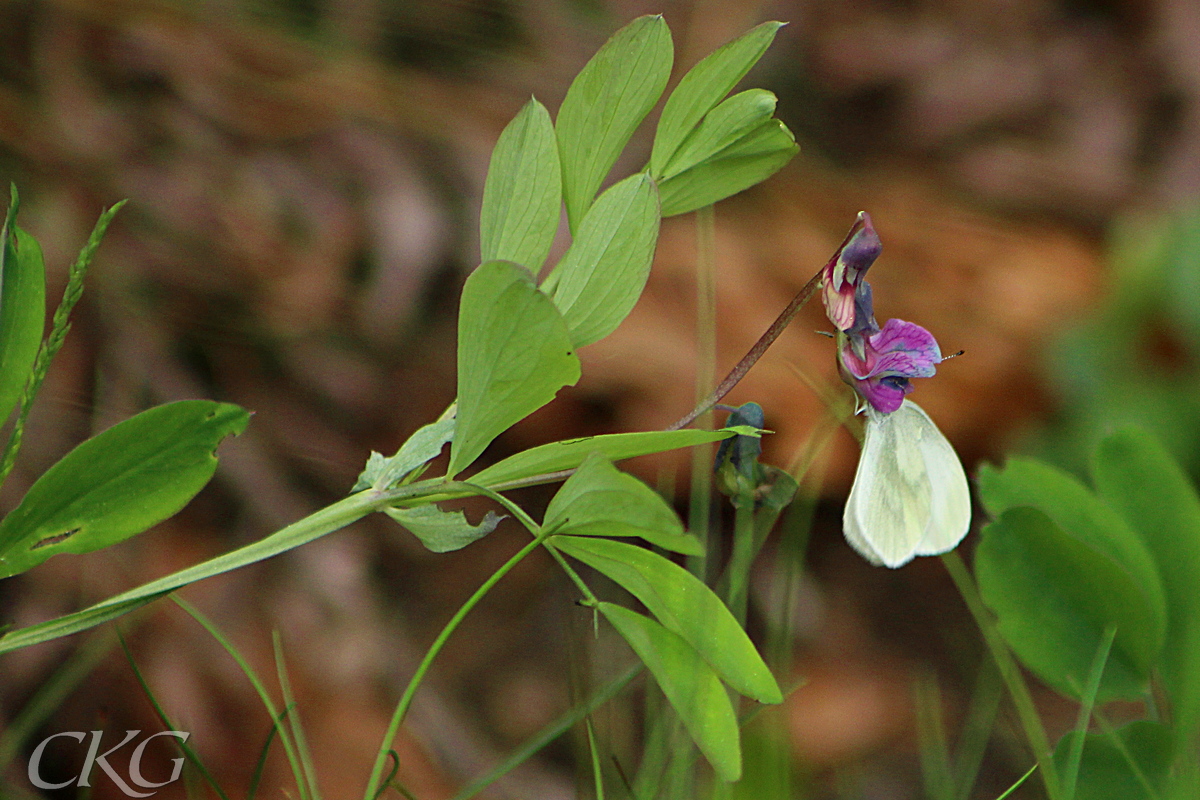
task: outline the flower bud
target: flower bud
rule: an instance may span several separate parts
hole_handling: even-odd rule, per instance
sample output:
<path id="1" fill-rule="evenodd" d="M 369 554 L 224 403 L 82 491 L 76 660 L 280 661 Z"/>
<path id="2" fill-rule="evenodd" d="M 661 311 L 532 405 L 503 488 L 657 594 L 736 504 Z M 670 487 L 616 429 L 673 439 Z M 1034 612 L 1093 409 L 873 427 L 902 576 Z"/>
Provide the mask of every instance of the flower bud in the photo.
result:
<path id="1" fill-rule="evenodd" d="M 867 212 L 859 212 L 857 219 L 842 245 L 823 269 L 822 282 L 822 297 L 828 317 L 839 331 L 847 331 L 855 327 L 857 322 L 856 303 L 865 273 L 881 252 L 881 243 Z M 866 294 L 867 311 L 869 315 L 870 296 L 869 287 Z"/>

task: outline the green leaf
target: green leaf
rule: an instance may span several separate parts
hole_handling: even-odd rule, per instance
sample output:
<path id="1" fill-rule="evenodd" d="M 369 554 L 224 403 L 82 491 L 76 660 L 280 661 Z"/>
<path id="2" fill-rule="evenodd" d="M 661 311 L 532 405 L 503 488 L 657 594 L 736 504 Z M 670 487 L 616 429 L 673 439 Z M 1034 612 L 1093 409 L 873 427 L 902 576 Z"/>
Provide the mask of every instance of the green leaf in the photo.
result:
<path id="1" fill-rule="evenodd" d="M 1152 615 L 1151 626 L 1144 633 L 1149 642 L 1161 642 L 1166 628 L 1166 604 L 1162 581 L 1150 550 L 1135 530 L 1113 509 L 1069 473 L 1033 459 L 1009 458 L 1002 471 L 985 464 L 979 471 L 978 484 L 981 501 L 993 518 L 1012 507 L 1031 506 L 1044 512 L 1067 534 L 1106 555 L 1128 573 L 1145 598 L 1142 604 L 1148 607 Z M 1118 643 L 1130 631 L 1118 631 Z M 1152 644 L 1149 649 L 1158 650 L 1159 644 Z"/>
<path id="2" fill-rule="evenodd" d="M 636 19 L 613 35 L 576 77 L 566 95 L 558 113 L 556 131 L 562 166 L 563 192 L 570 226 L 573 233 L 577 230 L 596 193 L 634 131 L 658 100 L 668 80 L 673 59 L 673 48 L 669 29 L 661 16 L 644 16 Z"/>
<path id="3" fill-rule="evenodd" d="M 758 61 L 770 45 L 783 22 L 765 22 L 718 49 L 699 62 L 683 77 L 666 102 L 657 129 L 650 162 L 651 173 L 656 177 L 663 176 L 665 168 L 685 140 L 705 115 L 721 101 Z"/>
<path id="4" fill-rule="evenodd" d="M 531 99 L 503 131 L 493 151 L 482 198 L 480 229 L 482 261 L 505 260 L 521 264 L 535 273 L 540 270 L 555 237 L 560 217 L 562 182 L 558 151 L 553 124 L 547 111 L 536 99 Z"/>
<path id="5" fill-rule="evenodd" d="M 1092 663 L 1108 628 L 1115 627 L 1117 632 L 1098 695 L 1102 699 L 1141 698 L 1162 637 L 1154 611 L 1128 572 L 1106 554 L 1067 533 L 1040 509 L 1018 506 L 1005 511 L 999 519 L 985 527 L 975 555 L 975 570 L 982 599 L 996 614 L 999 631 L 1022 661 L 1044 681 L 1069 697 L 1080 697 L 1087 683 Z"/>
<path id="6" fill-rule="evenodd" d="M 2 279 L 0 286 L 0 424 L 6 419 L 16 405 L 30 375 L 43 335 L 45 323 L 45 270 L 41 248 L 35 239 L 16 226 L 12 219 L 16 209 L 15 197 L 5 224 L 5 234 L 0 234 L 4 244 L 0 264 Z"/>
<path id="7" fill-rule="evenodd" d="M 626 641 L 654 676 L 664 694 L 675 709 L 692 738 L 723 781 L 736 782 L 741 776 L 741 760 L 739 726 L 730 700 L 717 676 L 684 639 L 642 615 L 611 603 L 601 602 L 598 607 L 600 611 Z"/>
<path id="8" fill-rule="evenodd" d="M 1172 754 L 1170 729 L 1158 723 L 1146 721 L 1138 721 L 1110 732 L 1085 735 L 1082 760 L 1073 800 L 1129 800 L 1133 798 L 1170 797 L 1169 790 Z M 1055 749 L 1054 758 L 1061 769 L 1067 765 L 1072 745 L 1082 733 L 1073 730 L 1061 739 Z"/>
<path id="9" fill-rule="evenodd" d="M 694 429 L 609 434 L 558 441 L 535 447 L 515 454 L 482 470 L 470 478 L 472 483 L 488 487 L 537 475 L 577 468 L 592 452 L 601 452 L 610 460 L 615 461 L 718 441 L 735 435 L 739 431 L 729 430 L 706 431 Z"/>
<path id="10" fill-rule="evenodd" d="M 192 399 L 152 408 L 118 424 L 79 445 L 38 479 L 15 510 L 0 522 L 0 578 L 20 573 L 59 553 L 85 553 L 115 544 L 143 531 L 176 513 L 208 482 L 216 468 L 215 448 L 225 436 L 243 431 L 250 415 L 238 406 Z"/>
<path id="11" fill-rule="evenodd" d="M 575 384 L 580 375 L 580 366 L 565 323 L 551 300 L 537 288 L 527 270 L 509 262 L 497 261 L 481 264 L 467 280 L 461 297 L 458 327 L 458 405 L 456 431 L 447 475 L 453 476 L 474 461 L 497 435 L 550 401 L 563 386 Z"/>
<path id="12" fill-rule="evenodd" d="M 561 534 L 596 536 L 639 537 L 659 547 L 687 555 L 701 556 L 705 551 L 698 539 L 685 533 L 676 512 L 656 493 L 634 476 L 619 472 L 601 452 L 592 452 L 549 502 L 543 527 L 554 528 Z"/>
<path id="13" fill-rule="evenodd" d="M 372 452 L 364 469 L 351 491 L 359 491 L 366 488 L 385 489 L 395 485 L 416 468 L 437 457 L 446 443 L 453 439 L 456 420 L 454 414 L 448 414 L 442 418 L 417 430 L 399 449 L 395 455 L 387 458 L 376 452 Z"/>
<path id="14" fill-rule="evenodd" d="M 644 172 L 624 180 L 605 191 L 585 215 L 574 241 L 556 270 L 559 276 L 553 297 L 567 324 L 576 348 L 606 337 L 625 319 L 640 296 L 648 278 L 659 231 L 658 193 L 654 181 Z"/>
<path id="15" fill-rule="evenodd" d="M 1200 547 L 1200 501 L 1189 479 L 1161 444 L 1151 435 L 1136 429 L 1121 430 L 1102 441 L 1093 459 L 1092 472 L 1098 494 L 1122 515 L 1149 548 L 1162 579 L 1168 605 L 1168 626 L 1161 656 L 1161 675 L 1173 705 L 1172 713 L 1181 742 L 1191 742 L 1200 723 Z"/>
<path id="16" fill-rule="evenodd" d="M 705 584 L 686 570 L 663 557 L 650 551 L 627 543 L 603 539 L 555 536 L 550 540 L 554 547 L 589 565 L 623 587 L 647 607 L 665 627 L 685 639 L 700 655 L 733 689 L 762 703 L 775 704 L 782 702 L 782 695 L 776 681 L 749 638 L 725 605 Z"/>
<path id="17" fill-rule="evenodd" d="M 471 526 L 462 511 L 446 512 L 431 504 L 410 509 L 386 508 L 385 513 L 416 536 L 426 548 L 435 553 L 451 552 L 465 547 L 492 532 L 504 517 L 489 510 L 479 525 Z"/>
<path id="18" fill-rule="evenodd" d="M 751 89 L 732 96 L 723 101 L 707 114 L 700 124 L 688 137 L 664 169 L 659 180 L 666 180 L 714 156 L 758 129 L 773 116 L 776 106 L 776 97 L 772 92 L 761 89 Z"/>
<path id="19" fill-rule="evenodd" d="M 659 187 L 661 211 L 663 218 L 688 212 L 713 203 L 742 191 L 764 180 L 786 165 L 799 150 L 790 131 L 778 120 L 770 119 L 738 141 L 711 158 L 662 182 Z"/>

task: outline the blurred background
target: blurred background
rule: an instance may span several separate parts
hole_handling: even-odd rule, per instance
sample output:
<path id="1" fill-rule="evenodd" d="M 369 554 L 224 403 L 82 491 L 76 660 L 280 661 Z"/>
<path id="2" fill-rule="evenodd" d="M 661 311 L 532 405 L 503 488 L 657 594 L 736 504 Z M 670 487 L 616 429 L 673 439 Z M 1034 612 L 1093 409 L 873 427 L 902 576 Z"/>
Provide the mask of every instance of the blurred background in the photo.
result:
<path id="1" fill-rule="evenodd" d="M 1185 0 L 714 0 L 642 2 L 578 0 L 0 0 L 0 177 L 22 191 L 21 224 L 44 244 L 54 298 L 100 210 L 129 197 L 98 255 L 71 334 L 33 413 L 20 463 L 0 497 L 6 511 L 41 472 L 81 439 L 151 404 L 198 396 L 240 403 L 256 413 L 246 434 L 225 443 L 215 482 L 178 517 L 109 552 L 57 559 L 0 585 L 0 624 L 30 625 L 251 541 L 345 495 L 371 449 L 388 453 L 453 400 L 457 290 L 478 259 L 477 216 L 490 150 L 502 128 L 532 93 L 554 111 L 575 73 L 614 30 L 639 14 L 663 12 L 675 36 L 676 77 L 715 47 L 768 18 L 790 22 L 746 83 L 772 89 L 803 151 L 781 174 L 716 208 L 719 373 L 729 369 L 837 246 L 859 210 L 869 210 L 885 246 L 871 273 L 878 315 L 920 322 L 950 351 L 966 350 L 916 393 L 968 465 L 1029 451 L 1078 470 L 1099 433 L 1131 420 L 1152 428 L 1198 474 L 1200 470 L 1200 6 Z M 922 797 L 914 719 L 936 685 L 947 725 L 957 729 L 979 695 L 980 639 L 938 561 L 922 560 L 896 572 L 869 567 L 842 542 L 839 517 L 858 454 L 849 434 L 823 435 L 827 390 L 839 384 L 819 308 L 809 308 L 729 399 L 762 403 L 771 430 L 765 460 L 782 466 L 824 441 L 804 490 L 814 514 L 799 584 L 786 600 L 772 595 L 769 559 L 751 609 L 755 627 L 775 625 L 783 602 L 800 689 L 771 718 L 795 767 L 797 798 Z M 279 631 L 326 796 L 358 797 L 396 697 L 425 648 L 459 603 L 517 547 L 523 533 L 508 527 L 460 552 L 435 556 L 382 516 L 260 565 L 191 587 L 184 595 L 216 620 L 263 674 L 272 674 L 271 631 Z M 531 556 L 469 617 L 423 688 L 399 745 L 399 777 L 422 800 L 448 797 L 570 706 L 591 623 L 550 561 Z M 693 405 L 696 227 L 688 214 L 665 221 L 647 294 L 617 334 L 583 351 L 583 381 L 493 445 L 484 459 L 567 436 L 664 427 Z M 189 617 L 163 602 L 122 624 L 135 657 L 162 702 L 234 798 L 244 795 L 271 722 L 238 669 Z M 0 658 L 0 727 L 70 658 L 95 660 L 40 731 L 159 728 L 126 660 L 102 637 L 66 639 Z M 491 797 L 573 798 L 578 743 L 566 737 L 494 790 Z M 978 797 L 995 797 L 1029 766 L 1004 712 L 981 773 Z M 685 504 L 686 461 L 657 460 L 629 467 Z M 286 762 L 271 758 L 260 797 L 285 797 Z M 1043 696 L 1052 733 L 1073 724 L 1073 709 Z M 644 130 L 618 174 L 638 169 L 650 146 Z M 632 728 L 636 716 L 614 712 L 612 730 Z M 520 496 L 534 508 L 549 495 L 543 488 Z M 93 798 L 124 796 L 99 780 Z"/>

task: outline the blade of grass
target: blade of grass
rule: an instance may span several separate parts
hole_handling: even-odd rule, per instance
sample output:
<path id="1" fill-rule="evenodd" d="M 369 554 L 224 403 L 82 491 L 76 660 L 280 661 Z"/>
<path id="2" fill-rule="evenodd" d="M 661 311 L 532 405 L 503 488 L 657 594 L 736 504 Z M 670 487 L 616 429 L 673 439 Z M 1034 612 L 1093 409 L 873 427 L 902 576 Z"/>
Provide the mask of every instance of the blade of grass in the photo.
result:
<path id="1" fill-rule="evenodd" d="M 1113 725 L 1102 715 L 1098 713 L 1093 715 L 1102 729 L 1125 760 L 1145 793 L 1146 800 L 1159 800 L 1160 796 L 1147 776 Z"/>
<path id="2" fill-rule="evenodd" d="M 304 780 L 301 790 L 301 798 L 309 797 L 313 800 L 320 800 L 320 793 L 316 778 L 315 769 L 307 743 L 291 684 L 282 647 L 281 636 L 277 630 L 272 633 L 272 640 L 275 657 L 277 675 L 283 699 L 289 710 L 288 723 L 298 756 Z"/>
<path id="3" fill-rule="evenodd" d="M 263 745 L 248 787 L 247 800 L 253 800 L 256 794 L 261 781 L 269 753 L 270 747 L 283 723 L 282 717 L 272 719 L 272 724 Z M 286 709 L 282 714 L 286 715 L 288 710 Z"/>
<path id="4" fill-rule="evenodd" d="M 951 800 L 953 781 L 948 740 L 943 721 L 941 697 L 935 678 L 927 674 L 919 677 L 913 686 L 922 777 L 927 797 L 931 800 Z"/>
<path id="5" fill-rule="evenodd" d="M 953 772 L 956 784 L 953 796 L 957 800 L 969 800 L 970 794 L 977 778 L 998 712 L 1003 692 L 997 668 L 991 660 L 985 660 L 977 678 L 955 756 Z"/>
<path id="6" fill-rule="evenodd" d="M 25 424 L 31 407 L 52 361 L 60 349 L 70 328 L 69 315 L 82 295 L 84 278 L 103 237 L 115 215 L 127 201 L 122 200 L 101 214 L 86 243 L 68 272 L 68 279 L 63 296 L 53 316 L 51 330 L 38 352 L 31 374 L 22 394 L 17 417 L 0 461 L 0 485 L 5 480 L 12 469 L 21 446 Z"/>
<path id="7" fill-rule="evenodd" d="M 110 652 L 118 642 L 111 632 L 102 632 L 91 637 L 81 646 L 75 650 L 62 666 L 41 685 L 33 696 L 12 719 L 0 735 L 0 775 L 6 771 L 18 751 L 29 738 L 49 717 Z"/>
<path id="8" fill-rule="evenodd" d="M 541 546 L 547 537 L 554 533 L 553 529 L 542 530 L 519 508 L 505 498 L 500 498 L 526 526 L 531 528 L 535 538 L 523 547 L 489 577 L 464 603 L 444 627 L 426 653 L 409 682 L 394 711 L 370 776 L 364 796 L 368 800 L 374 797 L 380 784 L 384 759 L 394 740 L 414 698 L 417 689 L 437 656 L 451 635 L 466 616 L 499 581 L 531 552 Z M 480 489 L 490 497 L 494 493 Z"/>
<path id="9" fill-rule="evenodd" d="M 590 716 L 584 719 L 590 757 L 596 800 L 604 800 L 605 796 L 601 761 L 592 722 Z"/>
<path id="10" fill-rule="evenodd" d="M 118 630 L 116 634 L 125 657 L 133 672 L 135 677 L 158 717 L 169 731 L 179 730 L 166 713 L 134 660 L 132 653 L 122 633 Z M 222 800 L 229 799 L 194 749 L 184 740 L 176 739 L 177 745 L 187 760 L 197 771 L 204 781 Z"/>
<path id="11" fill-rule="evenodd" d="M 1035 763 L 1029 770 L 1001 795 L 996 798 L 996 800 L 1005 800 L 1029 778 L 1038 767 L 1039 765 Z"/>
<path id="12" fill-rule="evenodd" d="M 1116 628 L 1112 626 L 1106 628 L 1089 673 L 1088 683 L 1081 697 L 1082 701 L 1075 729 L 1076 735 L 1069 746 L 1067 763 L 1063 776 L 1063 793 L 1066 800 L 1074 800 L 1078 777 L 1087 731 L 1103 674 L 1116 634 Z"/>
<path id="13" fill-rule="evenodd" d="M 940 557 L 981 631 L 1013 701 L 1029 744 L 1041 770 L 1041 776 L 1050 800 L 1061 800 L 1061 788 L 1047 736 L 1028 688 L 1012 655 L 1003 641 L 980 597 L 973 580 L 957 551 L 952 551 Z"/>
<path id="14" fill-rule="evenodd" d="M 621 692 L 641 673 L 644 667 L 639 663 L 608 683 L 587 700 L 570 710 L 548 725 L 494 768 L 455 795 L 451 800 L 470 800 L 532 757 Z"/>
<path id="15" fill-rule="evenodd" d="M 201 625 L 229 654 L 249 681 L 275 724 L 274 730 L 278 733 L 298 788 L 303 785 L 303 776 L 295 747 L 283 722 L 292 710 L 290 705 L 279 711 L 261 679 L 241 653 L 232 643 L 224 633 L 201 612 L 189 603 L 176 595 L 171 594 L 172 601 Z"/>

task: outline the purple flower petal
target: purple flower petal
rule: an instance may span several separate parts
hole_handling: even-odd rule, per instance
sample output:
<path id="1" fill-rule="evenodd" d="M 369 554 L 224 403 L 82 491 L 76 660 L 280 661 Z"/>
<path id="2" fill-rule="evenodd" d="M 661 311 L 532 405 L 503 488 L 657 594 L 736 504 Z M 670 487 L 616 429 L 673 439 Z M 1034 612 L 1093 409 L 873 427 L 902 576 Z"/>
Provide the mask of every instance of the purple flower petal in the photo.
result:
<path id="1" fill-rule="evenodd" d="M 942 359 L 936 340 L 927 330 L 918 325 L 896 319 L 889 319 L 880 331 L 870 335 L 848 335 L 839 355 L 844 379 L 879 412 L 889 413 L 899 408 L 905 396 L 913 390 L 909 378 L 932 377 Z"/>
<path id="2" fill-rule="evenodd" d="M 860 212 L 849 233 L 839 249 L 823 269 L 822 296 L 828 317 L 838 330 L 845 331 L 855 327 L 859 311 L 856 307 L 856 296 L 864 275 L 881 251 L 881 243 L 866 212 Z M 869 291 L 866 295 L 866 314 L 871 315 Z"/>

